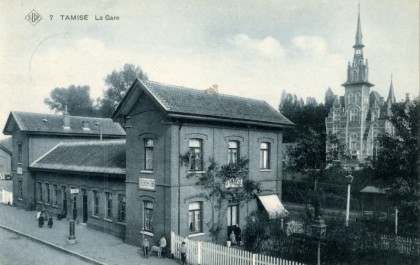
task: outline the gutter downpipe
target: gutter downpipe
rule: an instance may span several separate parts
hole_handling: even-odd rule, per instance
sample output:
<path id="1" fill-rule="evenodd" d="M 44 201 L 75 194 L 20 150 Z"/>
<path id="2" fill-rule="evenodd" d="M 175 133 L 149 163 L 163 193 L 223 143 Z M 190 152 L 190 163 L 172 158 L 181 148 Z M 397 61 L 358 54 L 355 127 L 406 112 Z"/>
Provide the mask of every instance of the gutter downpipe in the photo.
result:
<path id="1" fill-rule="evenodd" d="M 180 235 L 180 213 L 181 213 L 180 209 L 180 205 L 181 199 L 180 201 L 181 187 L 181 180 L 180 173 L 181 169 L 180 160 L 179 154 L 180 156 L 180 132 L 183 125 L 183 123 L 182 122 L 179 126 L 178 131 L 178 235 Z"/>

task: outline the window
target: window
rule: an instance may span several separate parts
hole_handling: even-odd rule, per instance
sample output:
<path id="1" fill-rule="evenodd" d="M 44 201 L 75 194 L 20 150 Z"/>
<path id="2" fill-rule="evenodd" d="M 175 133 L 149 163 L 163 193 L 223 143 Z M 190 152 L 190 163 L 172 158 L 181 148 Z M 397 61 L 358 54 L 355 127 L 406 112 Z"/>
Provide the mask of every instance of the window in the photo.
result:
<path id="1" fill-rule="evenodd" d="M 350 137 L 350 147 L 351 155 L 352 159 L 357 159 L 357 134 L 351 134 Z"/>
<path id="2" fill-rule="evenodd" d="M 112 194 L 109 192 L 105 192 L 106 206 L 106 210 L 105 208 L 106 215 L 105 217 L 110 219 L 112 216 Z"/>
<path id="3" fill-rule="evenodd" d="M 236 201 L 231 200 L 229 203 L 227 211 L 227 216 L 228 226 L 240 225 L 239 224 L 239 205 Z"/>
<path id="4" fill-rule="evenodd" d="M 355 122 L 359 121 L 359 112 L 357 108 L 354 108 L 350 110 L 350 120 L 351 122 Z"/>
<path id="5" fill-rule="evenodd" d="M 50 202 L 50 187 L 49 183 L 45 183 L 45 187 L 46 199 L 46 203 L 49 204 Z"/>
<path id="6" fill-rule="evenodd" d="M 22 163 L 22 151 L 23 153 L 22 143 L 18 143 L 18 161 L 16 162 L 21 163 Z"/>
<path id="7" fill-rule="evenodd" d="M 360 105 L 361 97 L 360 93 L 356 93 L 355 96 L 355 103 L 358 105 Z"/>
<path id="8" fill-rule="evenodd" d="M 189 158 L 190 170 L 195 171 L 201 171 L 202 169 L 202 140 L 198 139 L 190 139 L 189 142 L 189 148 L 190 156 Z"/>
<path id="9" fill-rule="evenodd" d="M 42 184 L 43 183 L 39 182 L 37 183 L 38 189 L 38 202 L 42 202 L 43 200 Z"/>
<path id="10" fill-rule="evenodd" d="M 239 142 L 235 141 L 229 141 L 228 144 L 228 163 L 237 163 L 239 156 Z"/>
<path id="11" fill-rule="evenodd" d="M 144 201 L 144 218 L 143 223 L 144 231 L 154 232 L 153 231 L 153 202 L 149 201 Z"/>
<path id="12" fill-rule="evenodd" d="M 23 184 L 21 179 L 18 179 L 18 198 L 21 199 L 23 198 Z"/>
<path id="13" fill-rule="evenodd" d="M 350 104 L 354 102 L 354 97 L 353 93 L 349 93 L 348 98 L 348 103 Z"/>
<path id="14" fill-rule="evenodd" d="M 58 205 L 58 188 L 56 184 L 53 184 L 53 194 L 52 192 L 53 200 L 53 205 L 56 205 L 54 206 Z"/>
<path id="15" fill-rule="evenodd" d="M 123 194 L 119 194 L 118 197 L 119 206 L 118 217 L 119 222 L 125 222 L 126 212 L 126 196 Z"/>
<path id="16" fill-rule="evenodd" d="M 194 202 L 189 204 L 189 232 L 192 233 L 199 233 L 203 231 L 202 228 L 202 202 Z"/>
<path id="17" fill-rule="evenodd" d="M 98 216 L 99 210 L 99 192 L 95 190 L 93 192 L 93 208 L 92 212 L 93 216 Z"/>
<path id="18" fill-rule="evenodd" d="M 144 169 L 147 170 L 153 170 L 153 139 L 145 139 L 144 142 L 144 154 L 145 160 Z"/>
<path id="19" fill-rule="evenodd" d="M 263 169 L 270 169 L 270 143 L 264 142 L 260 144 L 260 168 Z"/>

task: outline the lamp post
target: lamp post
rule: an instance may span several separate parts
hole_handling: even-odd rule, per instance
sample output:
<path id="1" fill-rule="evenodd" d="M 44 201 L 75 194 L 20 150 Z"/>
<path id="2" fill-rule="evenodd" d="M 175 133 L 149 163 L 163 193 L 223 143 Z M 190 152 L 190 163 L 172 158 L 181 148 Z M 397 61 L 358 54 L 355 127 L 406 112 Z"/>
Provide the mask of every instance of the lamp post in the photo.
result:
<path id="1" fill-rule="evenodd" d="M 318 246 L 317 255 L 317 264 L 320 265 L 321 263 L 320 251 L 321 241 L 325 238 L 327 226 L 324 221 L 320 216 L 318 216 L 311 226 L 313 236 L 317 241 Z"/>
<path id="2" fill-rule="evenodd" d="M 348 227 L 349 221 L 350 203 L 350 194 L 351 184 L 353 180 L 354 177 L 351 175 L 349 175 L 345 177 L 348 185 L 347 196 L 347 200 L 346 213 L 345 226 Z"/>

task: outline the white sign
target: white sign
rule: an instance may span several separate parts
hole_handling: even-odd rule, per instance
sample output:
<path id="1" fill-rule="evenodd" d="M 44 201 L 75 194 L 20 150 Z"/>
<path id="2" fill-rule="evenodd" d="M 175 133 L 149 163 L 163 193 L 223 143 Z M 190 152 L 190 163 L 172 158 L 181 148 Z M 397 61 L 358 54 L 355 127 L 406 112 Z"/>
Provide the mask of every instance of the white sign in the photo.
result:
<path id="1" fill-rule="evenodd" d="M 139 189 L 151 190 L 155 190 L 155 179 L 139 178 Z"/>
<path id="2" fill-rule="evenodd" d="M 243 182 L 242 178 L 232 178 L 230 179 L 225 181 L 225 188 L 238 188 L 243 186 Z"/>
<path id="3" fill-rule="evenodd" d="M 17 173 L 18 175 L 22 175 L 22 167 L 17 167 Z"/>
<path id="4" fill-rule="evenodd" d="M 79 189 L 75 188 L 77 189 L 70 189 L 70 193 L 73 194 L 78 194 L 79 193 Z"/>

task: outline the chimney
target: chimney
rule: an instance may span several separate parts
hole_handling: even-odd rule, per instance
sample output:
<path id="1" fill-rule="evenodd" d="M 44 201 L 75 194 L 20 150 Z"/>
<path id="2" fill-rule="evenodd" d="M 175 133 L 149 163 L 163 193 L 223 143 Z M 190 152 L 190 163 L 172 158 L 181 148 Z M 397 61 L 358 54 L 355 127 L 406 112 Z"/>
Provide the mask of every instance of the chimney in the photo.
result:
<path id="1" fill-rule="evenodd" d="M 409 102 L 410 100 L 410 94 L 408 93 L 406 93 L 406 102 Z"/>
<path id="2" fill-rule="evenodd" d="M 211 94 L 218 94 L 218 86 L 219 85 L 215 84 L 211 87 L 208 87 L 210 88 L 204 90 L 204 92 Z"/>
<path id="3" fill-rule="evenodd" d="M 66 129 L 70 129 L 70 116 L 67 109 L 67 105 L 65 105 L 65 109 L 63 113 L 63 124 L 64 122 L 63 128 Z"/>

